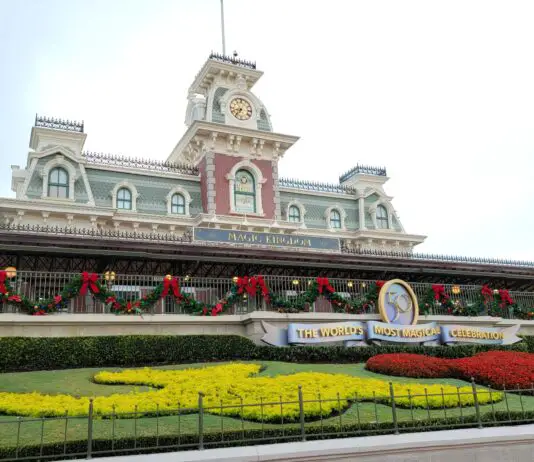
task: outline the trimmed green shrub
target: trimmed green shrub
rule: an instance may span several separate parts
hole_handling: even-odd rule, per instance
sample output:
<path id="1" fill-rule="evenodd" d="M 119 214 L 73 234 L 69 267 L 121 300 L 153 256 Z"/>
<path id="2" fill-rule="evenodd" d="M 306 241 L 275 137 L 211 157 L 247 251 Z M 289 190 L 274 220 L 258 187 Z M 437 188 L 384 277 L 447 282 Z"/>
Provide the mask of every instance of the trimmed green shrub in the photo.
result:
<path id="1" fill-rule="evenodd" d="M 308 346 L 278 347 L 256 345 L 245 337 L 229 335 L 146 336 L 126 336 L 32 338 L 30 337 L 0 337 L 0 372 L 48 370 L 93 367 L 131 367 L 167 364 L 240 360 L 264 360 L 306 363 L 354 363 L 365 362 L 372 356 L 385 353 L 408 353 L 423 354 L 443 358 L 458 358 L 469 357 L 481 352 L 497 349 L 519 351 L 528 351 L 529 345 L 534 352 L 534 337 L 525 337 L 526 341 L 507 347 L 500 347 L 481 345 L 467 345 L 443 347 L 413 346 L 379 346 L 359 347 L 327 346 L 312 347 Z"/>

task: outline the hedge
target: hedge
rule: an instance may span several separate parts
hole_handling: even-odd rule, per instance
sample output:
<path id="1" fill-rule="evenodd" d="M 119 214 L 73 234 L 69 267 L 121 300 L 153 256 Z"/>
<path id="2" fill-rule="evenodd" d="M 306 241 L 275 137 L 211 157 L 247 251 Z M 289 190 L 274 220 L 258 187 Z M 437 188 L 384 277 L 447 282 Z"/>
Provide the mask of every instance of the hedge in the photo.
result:
<path id="1" fill-rule="evenodd" d="M 95 439 L 92 443 L 92 457 L 117 456 L 199 449 L 199 434 L 182 434 L 178 437 L 166 435 L 133 438 Z M 285 426 L 281 428 L 274 428 L 235 431 L 212 432 L 202 434 L 205 449 L 298 441 L 302 439 L 301 430 L 299 426 Z M 85 457 L 88 446 L 87 440 L 77 440 L 73 441 L 30 445 L 17 448 L 11 447 L 0 447 L 0 460 L 40 458 L 51 460 L 61 460 Z M 393 422 L 377 422 L 357 424 L 329 425 L 306 427 L 306 441 L 314 440 L 368 436 L 394 433 Z M 448 417 L 398 422 L 398 433 L 424 432 L 478 427 L 478 422 L 475 415 L 460 417 Z M 534 416 L 533 412 L 513 412 L 482 413 L 481 421 L 485 427 L 512 425 L 532 423 Z"/>
<path id="2" fill-rule="evenodd" d="M 264 360 L 306 363 L 357 363 L 367 361 L 370 357 L 384 353 L 413 353 L 445 358 L 464 358 L 485 351 L 497 349 L 534 352 L 534 337 L 526 338 L 526 341 L 507 347 L 498 347 L 482 345 L 467 345 L 444 347 L 414 346 L 376 346 L 362 347 L 324 346 L 312 347 L 308 346 L 278 347 L 256 345 L 245 337 L 228 335 L 212 336 L 207 335 L 181 336 L 131 336 L 72 337 L 46 337 L 42 338 L 24 337 L 0 337 L 0 372 L 29 371 L 95 367 L 131 367 L 167 364 L 243 360 Z"/>

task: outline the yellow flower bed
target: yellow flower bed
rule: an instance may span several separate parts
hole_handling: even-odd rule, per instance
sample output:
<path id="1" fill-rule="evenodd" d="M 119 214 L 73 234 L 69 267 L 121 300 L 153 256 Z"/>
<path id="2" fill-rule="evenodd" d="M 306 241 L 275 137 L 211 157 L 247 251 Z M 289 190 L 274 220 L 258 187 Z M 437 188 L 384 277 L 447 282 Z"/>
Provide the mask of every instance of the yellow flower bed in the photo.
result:
<path id="1" fill-rule="evenodd" d="M 180 407 L 182 413 L 198 411 L 199 392 L 203 393 L 204 412 L 234 416 L 241 416 L 253 420 L 280 421 L 282 414 L 284 421 L 296 420 L 299 414 L 298 386 L 302 386 L 305 417 L 329 416 L 332 412 L 346 409 L 354 399 L 391 404 L 389 383 L 381 380 L 356 377 L 347 375 L 309 372 L 273 377 L 258 377 L 261 366 L 256 364 L 232 364 L 185 370 L 159 370 L 147 368 L 117 372 L 101 372 L 94 375 L 95 382 L 105 384 L 148 385 L 156 389 L 146 392 L 135 392 L 94 397 L 94 415 L 118 414 L 138 412 L 144 414 L 174 412 Z M 68 411 L 68 415 L 84 415 L 88 413 L 89 397 L 76 398 L 69 395 L 45 395 L 37 393 L 0 393 L 0 413 L 27 416 L 61 416 Z M 458 388 L 448 385 L 399 384 L 394 383 L 395 404 L 404 407 L 410 407 L 410 396 L 412 407 L 430 408 L 457 407 L 461 401 L 462 406 L 474 405 L 471 387 Z M 502 393 L 495 392 L 491 395 L 482 389 L 478 389 L 478 399 L 481 404 L 502 400 Z"/>

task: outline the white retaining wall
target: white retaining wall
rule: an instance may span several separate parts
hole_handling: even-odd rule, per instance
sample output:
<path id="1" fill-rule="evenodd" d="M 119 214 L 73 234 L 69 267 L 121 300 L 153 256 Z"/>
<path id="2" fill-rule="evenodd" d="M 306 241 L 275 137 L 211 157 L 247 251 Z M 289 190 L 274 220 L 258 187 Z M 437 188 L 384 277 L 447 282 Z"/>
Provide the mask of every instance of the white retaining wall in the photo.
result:
<path id="1" fill-rule="evenodd" d="M 313 461 L 360 462 L 534 462 L 534 425 L 523 426 L 457 430 L 367 437 L 279 444 L 234 448 L 227 448 L 196 451 L 104 458 L 100 461 L 127 462 L 256 462 L 260 461 L 297 462 Z"/>

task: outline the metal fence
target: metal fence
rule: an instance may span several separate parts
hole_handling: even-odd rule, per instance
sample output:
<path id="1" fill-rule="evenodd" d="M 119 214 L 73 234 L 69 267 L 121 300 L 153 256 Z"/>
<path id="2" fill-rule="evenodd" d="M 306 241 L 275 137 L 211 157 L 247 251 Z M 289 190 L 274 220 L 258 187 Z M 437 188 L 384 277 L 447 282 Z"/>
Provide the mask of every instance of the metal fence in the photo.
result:
<path id="1" fill-rule="evenodd" d="M 1 418 L 0 423 L 0 460 L 46 460 L 145 453 L 324 439 L 449 429 L 470 428 L 534 423 L 534 388 L 500 391 L 488 388 L 477 388 L 472 380 L 471 387 L 458 388 L 453 392 L 428 393 L 426 388 L 423 393 L 396 394 L 392 382 L 389 386 L 389 395 L 360 398 L 357 394 L 349 398 L 337 396 L 326 398 L 298 387 L 292 400 L 259 401 L 252 403 L 237 397 L 234 402 L 206 405 L 205 395 L 198 393 L 198 406 L 187 408 L 177 403 L 175 408 L 160 411 L 157 406 L 149 412 L 136 408 L 132 413 L 102 413 L 90 399 L 87 415 L 70 416 L 67 411 L 62 417 L 34 417 Z M 252 409 L 256 417 L 252 420 L 245 419 Z M 276 420 L 273 419 L 269 409 L 276 409 Z M 313 419 L 307 416 L 313 410 Z"/>
<path id="2" fill-rule="evenodd" d="M 73 278 L 78 277 L 79 273 L 48 273 L 19 271 L 16 278 L 11 283 L 17 292 L 33 300 L 45 299 L 57 295 Z M 234 280 L 230 278 L 215 278 L 193 277 L 186 276 L 179 277 L 181 292 L 193 295 L 196 300 L 212 305 L 226 296 L 234 284 Z M 152 291 L 154 287 L 163 281 L 164 276 L 136 275 L 127 275 L 117 274 L 110 280 L 101 275 L 101 282 L 119 297 L 127 301 L 137 300 Z M 281 298 L 289 301 L 304 293 L 317 278 L 306 277 L 270 276 L 266 275 L 264 279 L 271 292 Z M 374 280 L 332 278 L 328 280 L 337 293 L 349 301 L 356 301 L 365 297 Z M 63 312 L 68 313 L 107 313 L 110 309 L 108 305 L 104 304 L 88 293 L 84 296 L 79 296 L 71 300 Z M 477 303 L 481 287 L 476 285 L 456 285 L 444 284 L 445 290 L 453 302 L 461 302 L 465 306 Z M 228 314 L 243 314 L 258 310 L 262 311 L 275 309 L 260 296 L 250 297 L 245 296 L 229 309 Z M 181 307 L 171 296 L 161 300 L 152 307 L 151 314 L 183 314 Z M 520 306 L 534 309 L 534 292 L 525 292 L 511 291 L 510 295 Z M 326 299 L 320 297 L 308 310 L 318 312 L 332 312 L 332 307 Z M 410 283 L 420 301 L 432 284 L 418 283 Z M 441 305 L 436 304 L 431 307 L 431 314 L 444 315 L 450 314 Z M 0 312 L 13 312 L 17 310 L 16 305 L 0 304 Z M 515 314 L 512 310 L 502 310 L 502 317 L 513 318 Z M 376 307 L 369 306 L 365 313 L 377 313 Z"/>

